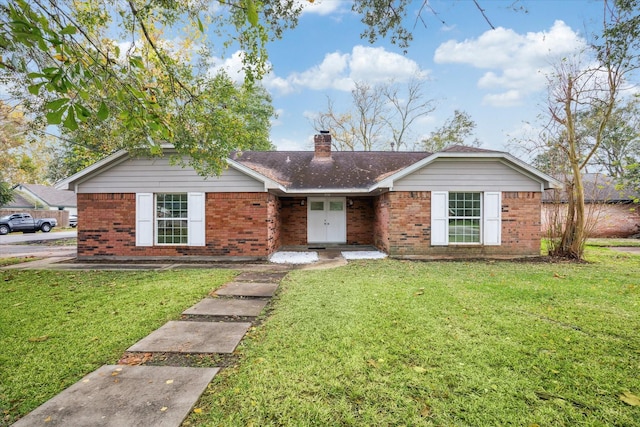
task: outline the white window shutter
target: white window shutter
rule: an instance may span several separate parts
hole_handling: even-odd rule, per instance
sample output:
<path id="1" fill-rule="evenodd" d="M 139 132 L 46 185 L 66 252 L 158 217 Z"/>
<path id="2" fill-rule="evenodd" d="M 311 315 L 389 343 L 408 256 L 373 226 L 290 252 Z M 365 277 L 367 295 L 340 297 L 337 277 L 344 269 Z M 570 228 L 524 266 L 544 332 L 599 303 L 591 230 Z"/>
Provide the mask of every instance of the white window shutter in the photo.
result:
<path id="1" fill-rule="evenodd" d="M 205 246 L 205 193 L 199 192 L 190 192 L 188 195 L 188 246 Z"/>
<path id="2" fill-rule="evenodd" d="M 448 192 L 431 191 L 431 245 L 448 245 Z"/>
<path id="3" fill-rule="evenodd" d="M 483 243 L 486 245 L 501 245 L 501 192 L 485 192 L 484 195 L 483 220 Z"/>
<path id="4" fill-rule="evenodd" d="M 154 240 L 154 197 L 153 193 L 136 193 L 136 246 L 153 246 Z"/>

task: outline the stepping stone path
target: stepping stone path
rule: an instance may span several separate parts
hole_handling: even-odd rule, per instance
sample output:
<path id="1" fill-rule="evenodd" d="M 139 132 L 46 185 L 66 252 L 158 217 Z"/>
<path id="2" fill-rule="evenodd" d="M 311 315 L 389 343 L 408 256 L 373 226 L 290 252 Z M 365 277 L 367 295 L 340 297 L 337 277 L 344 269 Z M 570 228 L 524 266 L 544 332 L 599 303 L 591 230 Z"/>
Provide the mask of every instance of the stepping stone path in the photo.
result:
<path id="1" fill-rule="evenodd" d="M 105 365 L 51 399 L 15 423 L 14 427 L 35 426 L 103 426 L 108 427 L 145 426 L 178 427 L 189 413 L 210 382 L 221 368 L 217 367 L 207 368 L 176 366 L 149 366 Z M 246 272 L 236 277 L 235 281 L 222 286 L 207 298 L 184 311 L 182 321 L 171 321 L 130 347 L 127 351 L 129 356 L 140 353 L 140 359 L 143 363 L 153 359 L 153 353 L 186 355 L 195 354 L 232 354 L 252 323 L 267 305 L 286 273 Z"/>

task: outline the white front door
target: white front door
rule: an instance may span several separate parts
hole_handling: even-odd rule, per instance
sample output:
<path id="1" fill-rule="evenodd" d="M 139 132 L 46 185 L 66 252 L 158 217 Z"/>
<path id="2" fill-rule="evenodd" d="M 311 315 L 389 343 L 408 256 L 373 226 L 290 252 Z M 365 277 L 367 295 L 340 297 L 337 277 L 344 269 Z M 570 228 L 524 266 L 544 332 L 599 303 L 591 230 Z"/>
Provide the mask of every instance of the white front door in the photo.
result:
<path id="1" fill-rule="evenodd" d="M 311 197 L 307 199 L 308 211 L 308 243 L 346 243 L 346 198 L 342 197 Z"/>

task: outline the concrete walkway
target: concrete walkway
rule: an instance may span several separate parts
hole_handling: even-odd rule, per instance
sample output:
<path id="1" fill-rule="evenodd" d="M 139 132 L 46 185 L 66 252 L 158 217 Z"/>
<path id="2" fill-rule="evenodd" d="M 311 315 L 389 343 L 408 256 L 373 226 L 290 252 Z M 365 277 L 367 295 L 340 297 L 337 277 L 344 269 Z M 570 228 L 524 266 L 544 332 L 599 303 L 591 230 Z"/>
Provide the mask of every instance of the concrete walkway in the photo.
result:
<path id="1" fill-rule="evenodd" d="M 15 427 L 38 426 L 99 426 L 110 427 L 145 426 L 178 427 L 188 415 L 209 383 L 219 371 L 221 367 L 201 368 L 177 366 L 151 366 L 105 365 L 43 404 L 14 424 Z M 252 324 L 264 309 L 276 291 L 280 280 L 288 273 L 280 268 L 275 271 L 251 271 L 241 273 L 234 281 L 224 285 L 209 297 L 182 312 L 184 320 L 171 321 L 127 349 L 127 355 L 138 353 L 145 356 L 139 360 L 151 360 L 154 353 L 191 354 L 232 354 Z"/>

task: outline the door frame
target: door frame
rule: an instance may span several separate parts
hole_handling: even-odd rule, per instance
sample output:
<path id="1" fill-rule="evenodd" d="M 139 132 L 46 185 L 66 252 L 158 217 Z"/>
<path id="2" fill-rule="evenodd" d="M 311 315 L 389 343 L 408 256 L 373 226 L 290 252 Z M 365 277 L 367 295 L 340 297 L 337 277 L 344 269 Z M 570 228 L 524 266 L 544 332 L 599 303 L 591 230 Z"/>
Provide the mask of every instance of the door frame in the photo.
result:
<path id="1" fill-rule="evenodd" d="M 307 203 L 307 244 L 326 244 L 330 243 L 339 244 L 345 244 L 347 240 L 347 204 L 346 197 L 314 196 L 307 197 L 306 205 Z M 343 223 L 336 225 L 341 227 L 341 240 L 329 240 L 327 237 L 327 227 L 331 227 L 331 223 L 327 223 L 330 210 L 329 209 L 331 201 L 338 201 L 338 200 L 342 202 L 343 209 L 342 210 L 343 213 L 340 218 Z M 325 232 L 324 231 L 325 238 L 321 240 L 310 240 L 313 225 L 312 221 L 318 221 L 322 220 L 324 222 Z M 324 201 L 324 214 L 322 219 L 316 219 L 314 215 L 311 214 L 311 204 L 315 201 Z M 321 224 L 314 224 L 317 227 Z"/>

